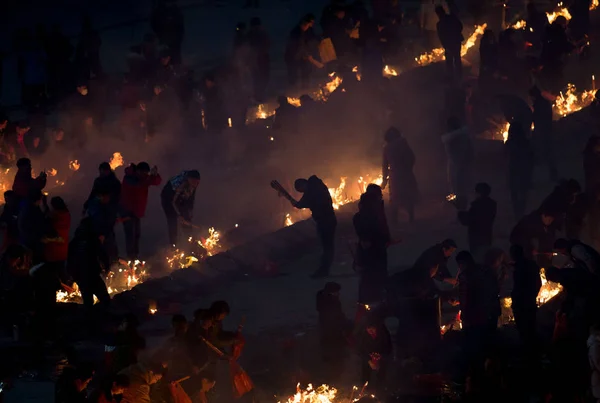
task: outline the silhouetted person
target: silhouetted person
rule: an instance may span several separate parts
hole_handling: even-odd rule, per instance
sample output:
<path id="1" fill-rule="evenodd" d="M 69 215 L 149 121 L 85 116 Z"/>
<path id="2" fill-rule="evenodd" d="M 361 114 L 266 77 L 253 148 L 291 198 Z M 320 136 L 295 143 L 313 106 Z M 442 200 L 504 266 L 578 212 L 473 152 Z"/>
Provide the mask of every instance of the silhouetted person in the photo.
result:
<path id="1" fill-rule="evenodd" d="M 312 216 L 317 226 L 317 231 L 322 247 L 322 252 L 319 267 L 312 277 L 324 277 L 329 275 L 330 268 L 333 262 L 335 249 L 335 233 L 337 225 L 337 221 L 333 206 L 332 198 L 327 187 L 319 177 L 313 175 L 307 179 L 297 179 L 294 184 L 295 190 L 303 194 L 302 198 L 298 201 L 291 202 L 293 206 L 299 209 L 307 208 L 311 210 Z"/>
<path id="2" fill-rule="evenodd" d="M 19 240 L 21 245 L 25 246 L 31 250 L 34 264 L 42 262 L 44 258 L 44 246 L 45 238 L 54 234 L 51 226 L 45 215 L 45 206 L 43 202 L 44 195 L 40 189 L 32 188 L 27 197 L 22 204 L 18 217 Z"/>
<path id="3" fill-rule="evenodd" d="M 519 245 L 523 250 L 524 256 L 529 259 L 538 261 L 538 256 L 542 261 L 545 253 L 547 258 L 551 258 L 553 247 L 555 240 L 555 229 L 552 224 L 555 218 L 553 211 L 539 211 L 537 210 L 520 219 L 512 230 L 509 238 L 511 245 Z"/>
<path id="4" fill-rule="evenodd" d="M 532 87 L 529 92 L 533 103 L 533 122 L 534 126 L 533 133 L 533 141 L 539 144 L 539 146 L 542 162 L 548 168 L 550 180 L 554 183 L 558 178 L 558 173 L 555 160 L 554 143 L 552 103 L 544 97 L 538 87 Z"/>
<path id="5" fill-rule="evenodd" d="M 376 388 L 382 388 L 385 384 L 388 366 L 392 357 L 393 350 L 390 333 L 385 324 L 385 322 L 374 313 L 367 318 L 367 323 L 364 329 L 361 329 L 359 334 L 358 347 L 361 358 L 361 365 L 362 381 L 364 385 L 368 382 Z"/>
<path id="6" fill-rule="evenodd" d="M 475 256 L 479 256 L 480 252 L 492 246 L 493 238 L 493 227 L 496 216 L 497 208 L 496 201 L 490 197 L 491 191 L 491 187 L 486 183 L 478 183 L 475 188 L 477 197 L 471 204 L 469 211 L 458 211 L 458 218 L 461 224 L 467 226 L 468 230 L 469 250 Z"/>
<path id="7" fill-rule="evenodd" d="M 193 214 L 196 190 L 200 182 L 200 173 L 196 170 L 184 171 L 168 180 L 161 193 L 161 204 L 167 220 L 169 244 L 175 247 L 178 243 L 178 228 L 179 224 L 190 229 L 192 225 Z"/>
<path id="8" fill-rule="evenodd" d="M 278 97 L 279 106 L 276 110 L 273 126 L 274 129 L 278 130 L 282 130 L 288 133 L 297 133 L 298 127 L 298 122 L 301 109 L 289 103 L 287 97 L 282 95 Z"/>
<path id="9" fill-rule="evenodd" d="M 548 25 L 548 19 L 544 12 L 540 11 L 537 7 L 535 3 L 531 1 L 527 5 L 527 10 L 526 27 L 530 29 L 525 31 L 527 40 L 533 45 L 534 49 L 539 49 L 542 45 L 542 40 L 544 36 L 546 29 Z"/>
<path id="10" fill-rule="evenodd" d="M 457 117 L 450 117 L 447 122 L 447 132 L 440 137 L 446 151 L 447 163 L 448 180 L 450 188 L 450 192 L 456 195 L 456 201 L 458 208 L 465 208 L 468 201 L 468 196 L 472 173 L 472 168 L 474 156 L 473 146 L 467 126 L 463 126 Z"/>
<path id="11" fill-rule="evenodd" d="M 310 76 L 313 66 L 321 68 L 324 66 L 312 56 L 315 50 L 314 38 L 312 28 L 315 20 L 307 16 L 303 18 L 295 28 L 290 33 L 286 47 L 284 59 L 287 67 L 288 85 L 295 87 L 298 86 L 302 89 L 308 88 L 310 81 Z"/>
<path id="12" fill-rule="evenodd" d="M 546 30 L 543 42 L 542 52 L 540 57 L 543 67 L 542 71 L 551 88 L 557 92 L 562 88 L 563 78 L 563 70 L 564 66 L 563 57 L 573 51 L 575 47 L 569 40 L 566 32 L 567 24 L 567 20 L 562 16 L 558 16 L 550 26 Z"/>
<path id="13" fill-rule="evenodd" d="M 351 329 L 351 323 L 346 316 L 342 308 L 340 297 L 341 286 L 337 283 L 333 282 L 328 282 L 322 290 L 318 291 L 316 298 L 316 304 L 319 317 L 319 326 L 321 353 L 323 360 L 328 363 L 334 363 L 337 361 L 344 360 L 344 355 L 346 348 L 346 337 Z"/>
<path id="14" fill-rule="evenodd" d="M 270 39 L 268 34 L 262 25 L 260 18 L 256 17 L 253 17 L 250 22 L 250 29 L 248 33 L 247 38 L 251 50 L 255 65 L 253 70 L 254 86 L 254 95 L 257 101 L 261 102 L 264 98 L 267 85 L 268 85 L 270 73 Z"/>
<path id="15" fill-rule="evenodd" d="M 47 176 L 45 172 L 40 173 L 37 178 L 32 178 L 32 172 L 31 161 L 27 158 L 22 158 L 17 161 L 17 170 L 12 187 L 16 197 L 20 200 L 22 200 L 29 196 L 30 192 L 35 189 L 42 191 L 41 190 L 46 186 Z"/>
<path id="16" fill-rule="evenodd" d="M 494 75 L 498 72 L 498 51 L 499 53 L 498 44 L 494 33 L 491 29 L 486 29 L 481 39 L 479 48 L 480 58 L 480 64 L 479 81 L 481 86 L 486 90 L 487 90 L 494 79 Z"/>
<path id="17" fill-rule="evenodd" d="M 414 209 L 418 196 L 419 191 L 415 176 L 413 171 L 415 162 L 415 156 L 410 146 L 397 128 L 391 127 L 385 134 L 385 145 L 383 150 L 382 173 L 383 178 L 382 188 L 384 189 L 389 181 L 390 187 L 390 206 L 392 214 L 391 221 L 394 225 L 398 223 L 398 215 L 400 208 L 405 209 L 408 214 L 409 222 L 414 222 Z"/>
<path id="18" fill-rule="evenodd" d="M 523 131 L 521 125 L 514 121 L 510 126 L 508 138 L 505 145 L 506 153 L 508 157 L 508 180 L 511 197 L 513 212 L 516 218 L 520 219 L 525 213 L 527 205 L 527 197 L 532 185 L 532 178 L 534 166 L 534 154 L 530 143 Z"/>
<path id="19" fill-rule="evenodd" d="M 160 43 L 169 49 L 172 61 L 176 65 L 181 64 L 181 48 L 185 32 L 184 21 L 183 16 L 175 0 L 160 0 L 157 7 L 153 11 L 151 18 L 151 23 L 152 29 L 158 38 Z"/>
<path id="20" fill-rule="evenodd" d="M 448 73 L 451 78 L 456 78 L 460 79 L 462 76 L 461 45 L 464 38 L 462 34 L 463 25 L 456 15 L 455 13 L 447 14 L 443 6 L 436 6 L 435 11 L 439 19 L 436 27 L 439 40 L 444 48 L 445 52 L 445 57 Z"/>
<path id="21" fill-rule="evenodd" d="M 373 189 L 362 194 L 359 203 L 359 211 L 353 216 L 353 223 L 358 240 L 356 259 L 360 278 L 359 283 L 358 302 L 364 306 L 382 301 L 384 297 L 384 289 L 388 274 L 387 269 L 387 248 L 391 238 L 385 215 L 381 189 Z"/>
<path id="22" fill-rule="evenodd" d="M 108 162 L 102 162 L 98 168 L 99 176 L 94 179 L 93 186 L 87 199 L 83 206 L 85 211 L 89 206 L 89 203 L 97 197 L 98 191 L 100 189 L 104 189 L 104 191 L 108 191 L 110 196 L 110 203 L 116 210 L 120 199 L 121 191 L 121 183 L 115 174 Z"/>
<path id="23" fill-rule="evenodd" d="M 336 6 L 331 10 L 332 14 L 326 23 L 322 22 L 323 28 L 323 36 L 330 38 L 335 49 L 336 55 L 338 59 L 342 58 L 349 53 L 351 44 L 347 30 L 350 28 L 348 22 L 345 9 L 341 6 Z"/>
<path id="24" fill-rule="evenodd" d="M 571 179 L 569 180 L 561 180 L 553 190 L 542 202 L 538 210 L 541 211 L 550 211 L 554 212 L 555 218 L 553 225 L 558 231 L 563 231 L 565 228 L 565 221 L 567 213 L 572 205 L 576 202 L 578 196 L 581 192 L 581 187 L 575 179 Z"/>
<path id="25" fill-rule="evenodd" d="M 450 273 L 447 267 L 447 262 L 450 257 L 457 249 L 457 245 L 455 241 L 451 239 L 447 239 L 442 242 L 434 245 L 423 252 L 415 262 L 412 267 L 412 269 L 422 272 L 428 272 L 433 271 L 436 279 L 455 285 L 456 283 L 455 278 Z"/>
<path id="26" fill-rule="evenodd" d="M 95 113 L 93 94 L 89 94 L 88 79 L 78 79 L 76 86 L 76 91 L 69 96 L 62 108 L 64 122 L 63 126 L 66 130 L 70 139 L 81 148 L 85 145 L 93 130 L 95 121 L 94 117 Z"/>
<path id="27" fill-rule="evenodd" d="M 156 82 L 152 87 L 153 90 L 152 95 L 145 108 L 146 118 L 146 136 L 145 141 L 148 142 L 157 137 L 164 138 L 167 133 L 172 134 L 178 127 L 178 122 L 179 118 L 178 111 L 178 101 L 176 95 L 171 88 L 167 88 L 164 82 Z"/>
<path id="28" fill-rule="evenodd" d="M 537 305 L 536 300 L 541 287 L 540 269 L 534 260 L 528 259 L 525 255 L 523 249 L 520 245 L 512 245 L 510 251 L 514 269 L 513 274 L 513 288 L 511 293 L 512 303 L 512 309 L 515 319 L 516 325 L 520 335 L 522 343 L 526 352 L 533 353 L 536 348 L 537 337 L 536 322 Z"/>
<path id="29" fill-rule="evenodd" d="M 227 124 L 227 117 L 223 100 L 219 85 L 217 85 L 217 81 L 212 73 L 207 73 L 204 77 L 204 84 L 202 90 L 202 94 L 204 101 L 204 113 L 206 129 L 209 133 L 215 135 L 220 134 Z"/>

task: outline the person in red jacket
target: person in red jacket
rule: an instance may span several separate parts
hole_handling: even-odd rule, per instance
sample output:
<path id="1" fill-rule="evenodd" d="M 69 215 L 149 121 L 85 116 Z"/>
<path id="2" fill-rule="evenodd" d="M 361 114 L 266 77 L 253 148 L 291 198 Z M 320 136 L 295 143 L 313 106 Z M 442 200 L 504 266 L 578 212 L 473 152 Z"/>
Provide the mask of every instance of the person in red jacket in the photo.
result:
<path id="1" fill-rule="evenodd" d="M 125 169 L 125 175 L 122 182 L 121 193 L 121 205 L 126 244 L 126 251 L 128 259 L 133 260 L 138 259 L 139 255 L 139 245 L 141 233 L 141 218 L 145 216 L 148 198 L 148 188 L 151 186 L 157 186 L 161 184 L 162 179 L 155 165 L 151 170 L 148 163 L 141 161 L 138 165 L 132 164 Z"/>
<path id="2" fill-rule="evenodd" d="M 29 194 L 31 190 L 36 188 L 41 191 L 45 187 L 47 179 L 47 175 L 45 172 L 41 172 L 37 178 L 32 178 L 32 171 L 31 160 L 28 158 L 20 158 L 17 162 L 17 166 L 18 170 L 15 176 L 12 188 L 19 200 L 25 199 Z"/>

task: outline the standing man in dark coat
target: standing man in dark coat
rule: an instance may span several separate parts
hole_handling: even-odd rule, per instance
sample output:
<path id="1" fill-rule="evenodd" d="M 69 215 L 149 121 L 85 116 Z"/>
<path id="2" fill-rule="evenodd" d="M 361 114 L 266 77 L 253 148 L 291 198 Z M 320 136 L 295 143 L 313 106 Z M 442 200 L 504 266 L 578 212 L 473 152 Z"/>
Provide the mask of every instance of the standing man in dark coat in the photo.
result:
<path id="1" fill-rule="evenodd" d="M 247 39 L 252 52 L 255 64 L 253 71 L 254 85 L 254 96 L 258 102 L 262 102 L 265 95 L 265 91 L 269 81 L 270 71 L 270 40 L 269 35 L 262 25 L 260 18 L 254 16 L 250 21 L 250 29 L 247 35 Z"/>
<path id="2" fill-rule="evenodd" d="M 158 38 L 160 43 L 168 47 L 170 52 L 173 64 L 177 65 L 181 64 L 181 49 L 185 31 L 183 16 L 175 0 L 159 0 L 158 5 L 154 10 L 151 19 L 151 25 L 154 32 Z"/>
<path id="3" fill-rule="evenodd" d="M 332 198 L 327 187 L 319 177 L 313 175 L 307 179 L 297 179 L 294 184 L 295 190 L 303 194 L 302 198 L 298 201 L 293 201 L 292 205 L 299 209 L 307 208 L 311 210 L 312 216 L 317 225 L 317 230 L 323 250 L 319 267 L 316 272 L 311 276 L 314 278 L 325 277 L 329 275 L 330 268 L 333 262 L 335 249 L 335 233 L 337 221 L 333 206 Z"/>
<path id="4" fill-rule="evenodd" d="M 558 173 L 556 165 L 554 148 L 553 121 L 552 103 L 543 96 L 539 88 L 534 86 L 529 91 L 533 104 L 533 120 L 534 128 L 532 137 L 540 153 L 540 162 L 547 166 L 549 173 L 550 181 L 555 182 L 558 178 Z"/>
<path id="5" fill-rule="evenodd" d="M 496 201 L 490 198 L 491 188 L 488 183 L 478 183 L 475 188 L 477 199 L 472 202 L 469 211 L 458 211 L 458 218 L 461 224 L 468 227 L 468 235 L 470 253 L 478 257 L 478 253 L 483 249 L 491 247 L 493 238 L 493 225 L 495 220 L 497 208 Z"/>
<path id="6" fill-rule="evenodd" d="M 361 195 L 359 206 L 359 212 L 354 215 L 353 220 L 354 227 L 359 240 L 356 255 L 360 278 L 359 283 L 358 303 L 364 306 L 382 301 L 384 297 L 384 289 L 388 274 L 387 269 L 388 260 L 387 255 L 387 248 L 391 238 L 384 211 L 381 191 L 377 192 L 372 190 Z"/>
<path id="7" fill-rule="evenodd" d="M 536 344 L 536 320 L 537 306 L 536 299 L 541 287 L 540 269 L 536 262 L 526 257 L 523 248 L 519 245 L 512 245 L 510 251 L 511 257 L 513 261 L 514 271 L 513 289 L 511 294 L 512 302 L 512 310 L 515 318 L 516 326 L 519 332 L 525 351 L 534 351 Z"/>
<path id="8" fill-rule="evenodd" d="M 462 34 L 463 24 L 454 13 L 447 14 L 443 6 L 439 5 L 434 9 L 439 19 L 436 26 L 439 39 L 445 51 L 445 57 L 448 73 L 450 77 L 460 79 L 462 76 L 461 45 L 464 38 Z"/>
<path id="9" fill-rule="evenodd" d="M 391 127 L 385 134 L 385 144 L 383 152 L 382 173 L 383 178 L 382 189 L 385 189 L 389 180 L 390 186 L 390 204 L 392 212 L 391 222 L 398 225 L 398 213 L 401 207 L 407 211 L 410 223 L 414 222 L 414 208 L 418 195 L 418 187 L 415 176 L 413 172 L 415 161 L 415 157 L 413 152 L 408 143 L 397 128 Z"/>
<path id="10" fill-rule="evenodd" d="M 41 172 L 37 178 L 32 178 L 32 172 L 31 161 L 27 158 L 20 158 L 17 162 L 17 172 L 15 176 L 12 188 L 16 197 L 17 197 L 19 201 L 23 200 L 28 197 L 33 189 L 42 190 L 46 185 L 47 179 L 47 175 L 45 172 Z"/>
<path id="11" fill-rule="evenodd" d="M 325 66 L 313 57 L 314 45 L 314 34 L 312 30 L 314 23 L 314 19 L 310 16 L 306 16 L 300 22 L 291 32 L 286 46 L 284 59 L 287 67 L 288 83 L 291 86 L 299 85 L 301 89 L 307 88 L 310 83 L 310 74 L 313 66 L 321 69 Z"/>
<path id="12" fill-rule="evenodd" d="M 525 134 L 521 125 L 519 122 L 513 122 L 509 129 L 508 139 L 505 144 L 505 148 L 508 158 L 508 179 L 514 216 L 519 219 L 525 214 L 528 194 L 531 186 L 534 165 L 533 161 L 534 155 L 531 145 Z"/>

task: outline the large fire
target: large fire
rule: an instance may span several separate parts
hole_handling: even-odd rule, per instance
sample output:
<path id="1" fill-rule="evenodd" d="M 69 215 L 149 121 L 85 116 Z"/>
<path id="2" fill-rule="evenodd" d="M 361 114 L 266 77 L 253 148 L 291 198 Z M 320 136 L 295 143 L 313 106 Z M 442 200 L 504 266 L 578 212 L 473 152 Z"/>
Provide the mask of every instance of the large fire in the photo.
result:
<path id="1" fill-rule="evenodd" d="M 432 63 L 441 61 L 445 60 L 444 52 L 444 48 L 435 48 L 431 51 L 425 53 L 414 59 L 418 65 L 423 66 L 428 65 Z M 475 26 L 475 30 L 474 31 L 461 46 L 461 57 L 464 57 L 468 52 L 476 43 L 478 39 L 482 36 L 487 26 L 486 22 L 484 24 Z"/>
<path id="2" fill-rule="evenodd" d="M 336 389 L 327 385 L 321 385 L 315 389 L 312 384 L 309 384 L 305 390 L 301 389 L 298 383 L 296 393 L 287 400 L 286 403 L 331 403 L 335 400 L 337 393 Z M 278 403 L 282 403 L 280 400 Z"/>
<path id="3" fill-rule="evenodd" d="M 567 21 L 571 19 L 572 17 L 569 11 L 566 7 L 562 7 L 562 3 L 558 3 L 558 9 L 554 11 L 551 13 L 547 12 L 546 15 L 548 19 L 549 23 L 553 23 L 559 16 L 563 16 Z"/>
<path id="4" fill-rule="evenodd" d="M 553 110 L 556 116 L 564 117 L 570 114 L 578 111 L 590 105 L 595 99 L 597 91 L 596 89 L 588 90 L 578 93 L 574 84 L 568 84 L 565 92 L 560 92 L 553 105 Z"/>

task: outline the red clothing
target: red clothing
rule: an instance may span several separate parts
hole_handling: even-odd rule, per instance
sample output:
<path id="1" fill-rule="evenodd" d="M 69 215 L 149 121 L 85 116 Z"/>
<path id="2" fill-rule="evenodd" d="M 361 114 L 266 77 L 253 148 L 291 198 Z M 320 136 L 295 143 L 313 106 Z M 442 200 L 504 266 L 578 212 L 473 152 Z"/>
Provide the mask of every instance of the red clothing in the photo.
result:
<path id="1" fill-rule="evenodd" d="M 121 193 L 121 198 L 120 202 L 121 206 L 125 212 L 139 218 L 144 217 L 147 205 L 148 197 L 148 188 L 151 186 L 156 186 L 160 185 L 162 178 L 158 173 L 154 175 L 149 175 L 143 178 L 135 174 L 134 170 L 130 167 L 125 169 L 125 175 L 122 182 Z"/>
<path id="2" fill-rule="evenodd" d="M 68 252 L 69 236 L 71 224 L 71 217 L 69 211 L 53 211 L 50 215 L 50 220 L 53 228 L 56 232 L 63 240 L 63 242 L 49 242 L 45 244 L 45 260 L 48 262 L 59 262 L 67 260 Z"/>

